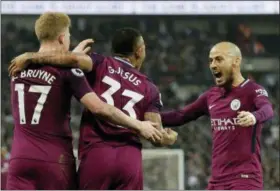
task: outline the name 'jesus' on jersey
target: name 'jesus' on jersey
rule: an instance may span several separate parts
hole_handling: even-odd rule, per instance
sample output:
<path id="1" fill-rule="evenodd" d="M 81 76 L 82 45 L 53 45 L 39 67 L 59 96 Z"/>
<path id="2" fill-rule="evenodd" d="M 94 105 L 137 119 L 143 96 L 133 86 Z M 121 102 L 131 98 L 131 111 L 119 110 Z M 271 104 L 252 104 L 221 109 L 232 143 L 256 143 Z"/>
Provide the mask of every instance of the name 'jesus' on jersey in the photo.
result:
<path id="1" fill-rule="evenodd" d="M 11 159 L 19 158 L 24 159 L 34 159 L 48 162 L 67 163 L 74 161 L 72 142 L 72 136 L 70 126 L 70 109 L 72 94 L 79 100 L 87 93 L 92 92 L 92 91 L 87 82 L 83 72 L 79 69 L 59 69 L 54 67 L 48 66 L 31 65 L 26 69 L 11 79 L 11 99 L 13 116 L 15 125 L 11 156 Z"/>
<path id="2" fill-rule="evenodd" d="M 92 72 L 87 75 L 89 83 L 98 96 L 104 101 L 120 109 L 131 117 L 141 120 L 144 120 L 144 112 L 154 112 L 158 113 L 161 107 L 160 95 L 156 86 L 150 82 L 146 76 L 137 70 L 128 62 L 118 57 L 107 57 L 93 53 L 91 56 L 94 64 L 94 68 Z M 141 145 L 138 135 L 131 130 L 124 127 L 118 127 L 108 122 L 95 117 L 89 111 L 85 111 L 82 118 L 81 125 L 80 151 L 93 144 L 103 143 L 113 145 L 119 145 L 134 144 Z"/>

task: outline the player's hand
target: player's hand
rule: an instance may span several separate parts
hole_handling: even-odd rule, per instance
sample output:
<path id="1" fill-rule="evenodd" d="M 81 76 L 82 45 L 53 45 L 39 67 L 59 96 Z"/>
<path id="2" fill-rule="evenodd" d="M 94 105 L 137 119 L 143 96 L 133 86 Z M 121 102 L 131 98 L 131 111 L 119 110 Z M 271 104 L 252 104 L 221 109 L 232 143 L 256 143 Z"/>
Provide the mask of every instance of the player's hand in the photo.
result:
<path id="1" fill-rule="evenodd" d="M 30 60 L 32 57 L 33 53 L 27 53 L 29 52 L 22 54 L 18 56 L 12 60 L 10 65 L 8 69 L 9 75 L 10 76 L 15 76 L 17 73 L 22 71 L 31 63 Z"/>
<path id="2" fill-rule="evenodd" d="M 90 47 L 94 42 L 94 40 L 92 39 L 88 39 L 81 41 L 73 50 L 72 52 L 81 53 L 88 54 L 91 49 L 91 47 Z"/>
<path id="3" fill-rule="evenodd" d="M 161 141 L 162 135 L 161 131 L 160 131 L 156 128 L 157 124 L 149 121 L 142 121 L 140 122 L 140 126 L 139 131 L 140 129 L 140 135 L 144 137 L 146 139 L 154 142 L 158 142 Z"/>
<path id="4" fill-rule="evenodd" d="M 164 128 L 163 133 L 163 137 L 161 143 L 161 145 L 165 146 L 169 145 L 173 145 L 176 141 L 178 136 L 178 133 L 169 128 Z"/>
<path id="5" fill-rule="evenodd" d="M 242 112 L 238 112 L 238 117 L 237 115 L 238 122 L 237 120 L 238 125 L 245 127 L 249 127 L 255 125 L 256 123 L 256 119 L 254 115 L 250 112 L 244 111 L 240 111 Z"/>

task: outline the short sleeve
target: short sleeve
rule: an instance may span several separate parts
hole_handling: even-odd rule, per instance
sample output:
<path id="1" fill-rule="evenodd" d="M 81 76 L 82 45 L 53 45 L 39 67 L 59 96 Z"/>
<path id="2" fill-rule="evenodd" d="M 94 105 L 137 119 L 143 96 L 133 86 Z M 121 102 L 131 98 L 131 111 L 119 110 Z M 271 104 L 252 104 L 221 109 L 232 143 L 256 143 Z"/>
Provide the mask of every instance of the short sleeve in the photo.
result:
<path id="1" fill-rule="evenodd" d="M 65 73 L 66 77 L 65 75 L 67 81 L 74 96 L 79 100 L 85 95 L 88 93 L 93 92 L 93 91 L 89 85 L 82 70 L 81 70 L 77 68 L 73 68 L 71 69 L 67 69 Z"/>
<path id="2" fill-rule="evenodd" d="M 161 98 L 161 95 L 157 87 L 153 85 L 150 88 L 149 100 L 146 101 L 148 101 L 148 105 L 146 111 L 146 112 L 150 112 L 159 113 L 161 110 L 163 106 Z"/>

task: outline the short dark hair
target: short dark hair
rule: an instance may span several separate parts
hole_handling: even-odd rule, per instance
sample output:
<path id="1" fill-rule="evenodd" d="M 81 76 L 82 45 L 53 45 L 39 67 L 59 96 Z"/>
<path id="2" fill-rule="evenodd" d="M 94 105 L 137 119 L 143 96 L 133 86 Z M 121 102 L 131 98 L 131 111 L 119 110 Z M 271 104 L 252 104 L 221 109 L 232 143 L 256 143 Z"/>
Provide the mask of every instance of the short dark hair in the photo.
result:
<path id="1" fill-rule="evenodd" d="M 137 30 L 133 28 L 131 28 L 125 27 L 127 28 L 122 28 L 117 30 L 114 35 L 112 41 L 112 51 L 114 54 L 118 54 L 126 56 L 133 54 L 134 48 L 136 44 L 139 37 L 142 36 L 140 32 Z"/>

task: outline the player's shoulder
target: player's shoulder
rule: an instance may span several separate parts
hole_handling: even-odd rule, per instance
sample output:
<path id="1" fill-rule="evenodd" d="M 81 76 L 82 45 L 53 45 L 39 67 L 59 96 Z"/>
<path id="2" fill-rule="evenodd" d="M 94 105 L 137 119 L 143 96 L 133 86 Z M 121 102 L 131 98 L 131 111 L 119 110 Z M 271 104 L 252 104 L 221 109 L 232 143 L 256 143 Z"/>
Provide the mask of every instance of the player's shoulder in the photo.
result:
<path id="1" fill-rule="evenodd" d="M 59 75 L 61 70 L 66 68 L 61 68 L 50 65 L 43 65 L 35 64 L 31 64 L 24 70 L 39 70 L 48 72 L 53 74 L 57 74 Z"/>
<path id="2" fill-rule="evenodd" d="M 61 73 L 62 67 L 61 69 L 57 67 L 49 65 L 48 65 L 30 64 L 29 66 L 19 73 L 17 77 L 22 78 L 28 78 L 29 81 L 40 79 L 46 79 L 52 76 L 55 76 L 56 79 L 59 79 L 61 75 Z"/>
<path id="3" fill-rule="evenodd" d="M 57 76 L 59 76 L 61 80 L 64 80 L 75 77 L 83 77 L 85 76 L 84 72 L 80 69 L 79 68 L 61 67 L 46 66 L 45 65 L 42 69 L 48 72 L 57 74 Z"/>
<path id="4" fill-rule="evenodd" d="M 214 92 L 220 92 L 221 90 L 221 88 L 216 86 L 210 86 L 212 87 L 208 88 L 209 89 L 205 91 L 209 93 Z"/>
<path id="5" fill-rule="evenodd" d="M 222 88 L 215 86 L 210 86 L 212 87 L 208 88 L 209 89 L 205 91 L 200 95 L 203 96 L 207 97 L 218 93 L 219 94 L 223 91 Z"/>
<path id="6" fill-rule="evenodd" d="M 42 84 L 56 85 L 60 85 L 64 80 L 64 76 L 62 71 L 66 69 L 65 68 L 61 69 L 60 68 L 48 65 L 41 65 L 31 64 L 26 68 L 11 79 L 11 83 L 22 83 L 32 85 L 38 84 L 44 85 Z"/>
<path id="7" fill-rule="evenodd" d="M 264 89 L 265 88 L 261 85 L 252 80 L 248 79 L 244 82 L 244 85 L 242 85 L 248 89 L 253 89 L 251 88 L 256 89 L 260 89 L 260 88 Z"/>
<path id="8" fill-rule="evenodd" d="M 91 52 L 89 55 L 91 58 L 94 64 L 99 64 L 103 62 L 104 62 L 104 60 L 108 57 L 106 56 L 105 56 L 102 54 L 95 52 Z"/>
<path id="9" fill-rule="evenodd" d="M 152 79 L 149 78 L 143 74 L 143 76 L 147 85 L 147 86 L 151 91 L 155 92 L 159 92 L 159 89 L 155 84 Z"/>
<path id="10" fill-rule="evenodd" d="M 46 66 L 43 68 L 47 71 L 50 71 L 55 72 L 60 75 L 63 76 L 75 76 L 80 77 L 84 76 L 84 72 L 80 69 L 79 68 L 63 67 L 56 67 L 50 66 Z"/>
<path id="11" fill-rule="evenodd" d="M 246 83 L 244 86 L 244 87 L 246 90 L 246 92 L 249 92 L 253 94 L 253 95 L 260 96 L 260 95 L 268 97 L 268 93 L 265 88 L 261 85 L 253 81 L 248 79 L 247 85 Z"/>

